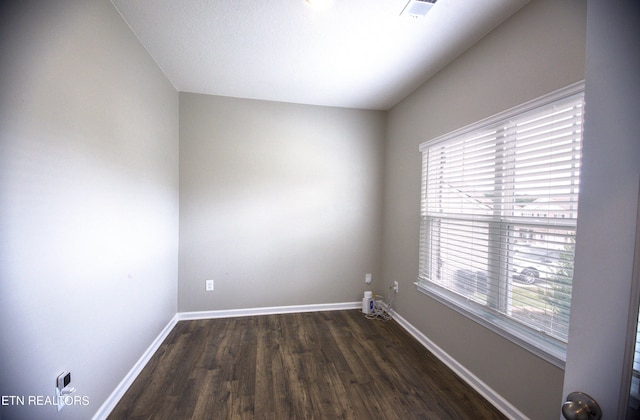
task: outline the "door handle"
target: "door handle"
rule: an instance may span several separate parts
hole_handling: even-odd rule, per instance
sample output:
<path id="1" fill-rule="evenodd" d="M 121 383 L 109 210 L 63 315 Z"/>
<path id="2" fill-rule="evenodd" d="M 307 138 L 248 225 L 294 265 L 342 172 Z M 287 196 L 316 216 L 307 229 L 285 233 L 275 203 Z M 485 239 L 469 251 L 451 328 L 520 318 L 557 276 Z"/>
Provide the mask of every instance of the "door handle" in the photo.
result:
<path id="1" fill-rule="evenodd" d="M 602 416 L 601 410 L 595 399 L 584 393 L 580 392 L 572 392 L 567 397 L 566 402 L 563 403 L 562 408 L 562 413 L 565 419 L 570 420 L 599 420 Z"/>

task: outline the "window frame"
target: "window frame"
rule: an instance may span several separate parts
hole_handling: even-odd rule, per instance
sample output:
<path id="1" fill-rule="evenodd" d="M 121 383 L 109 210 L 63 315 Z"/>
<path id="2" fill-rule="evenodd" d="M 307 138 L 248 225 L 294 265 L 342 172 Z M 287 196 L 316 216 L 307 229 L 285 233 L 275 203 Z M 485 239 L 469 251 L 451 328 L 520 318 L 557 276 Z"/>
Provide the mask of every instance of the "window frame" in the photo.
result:
<path id="1" fill-rule="evenodd" d="M 509 316 L 493 310 L 482 304 L 422 277 L 420 272 L 416 284 L 417 290 L 431 297 L 459 313 L 473 320 L 519 346 L 533 353 L 556 366 L 564 369 L 566 356 L 566 343 L 549 335 L 543 334 L 518 322 L 511 320 Z M 511 119 L 576 95 L 581 95 L 584 105 L 584 80 L 510 109 L 431 140 L 422 143 L 419 147 L 421 153 L 437 144 L 458 138 L 475 131 L 489 129 Z M 423 249 L 426 245 L 423 238 L 424 220 L 428 219 L 421 208 L 420 221 L 420 233 L 419 256 L 421 270 L 423 266 L 423 260 L 430 251 Z M 421 170 L 422 184 L 420 204 L 422 208 L 424 204 L 425 184 L 425 166 L 423 161 Z M 575 232 L 575 224 L 571 226 Z"/>

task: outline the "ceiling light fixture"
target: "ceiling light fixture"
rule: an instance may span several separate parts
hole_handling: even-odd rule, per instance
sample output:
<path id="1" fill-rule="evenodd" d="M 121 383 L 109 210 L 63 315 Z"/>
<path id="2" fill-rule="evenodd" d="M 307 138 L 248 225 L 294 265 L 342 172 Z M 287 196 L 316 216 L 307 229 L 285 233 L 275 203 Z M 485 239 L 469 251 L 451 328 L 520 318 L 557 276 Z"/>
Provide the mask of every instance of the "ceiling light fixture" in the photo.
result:
<path id="1" fill-rule="evenodd" d="M 410 16 L 416 18 L 420 17 L 424 17 L 429 11 L 433 7 L 437 0 L 409 0 L 409 1 L 400 14 L 401 16 L 404 15 Z"/>

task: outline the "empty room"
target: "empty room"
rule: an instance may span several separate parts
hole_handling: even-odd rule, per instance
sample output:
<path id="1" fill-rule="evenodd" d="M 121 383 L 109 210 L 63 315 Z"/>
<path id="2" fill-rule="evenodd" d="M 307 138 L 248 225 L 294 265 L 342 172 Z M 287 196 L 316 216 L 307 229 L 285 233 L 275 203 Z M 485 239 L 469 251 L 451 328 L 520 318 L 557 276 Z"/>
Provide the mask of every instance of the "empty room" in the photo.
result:
<path id="1" fill-rule="evenodd" d="M 507 418 L 519 419 L 632 418 L 640 405 L 640 357 L 634 355 L 640 297 L 638 221 L 640 180 L 639 51 L 636 45 L 638 6 L 629 1 L 565 0 L 360 0 L 239 2 L 170 0 L 27 0 L 2 3 L 0 33 L 0 419 L 211 418 Z"/>

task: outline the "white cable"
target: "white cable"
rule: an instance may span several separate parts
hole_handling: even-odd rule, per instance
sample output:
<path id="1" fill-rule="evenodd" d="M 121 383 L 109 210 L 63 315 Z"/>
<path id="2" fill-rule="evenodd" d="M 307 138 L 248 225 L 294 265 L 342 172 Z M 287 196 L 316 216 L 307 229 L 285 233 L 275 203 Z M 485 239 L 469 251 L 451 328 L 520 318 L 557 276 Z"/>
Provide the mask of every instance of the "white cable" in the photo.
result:
<path id="1" fill-rule="evenodd" d="M 391 311 L 391 307 L 395 293 L 392 293 L 391 297 L 388 303 L 384 303 L 384 296 L 379 295 L 375 295 L 374 304 L 373 310 L 371 314 L 364 315 L 369 319 L 376 319 L 380 320 L 385 321 L 392 319 Z"/>

